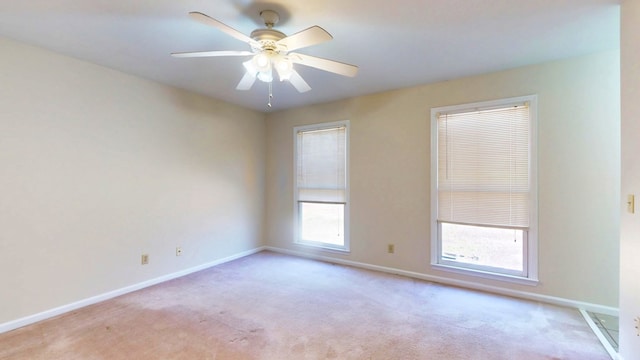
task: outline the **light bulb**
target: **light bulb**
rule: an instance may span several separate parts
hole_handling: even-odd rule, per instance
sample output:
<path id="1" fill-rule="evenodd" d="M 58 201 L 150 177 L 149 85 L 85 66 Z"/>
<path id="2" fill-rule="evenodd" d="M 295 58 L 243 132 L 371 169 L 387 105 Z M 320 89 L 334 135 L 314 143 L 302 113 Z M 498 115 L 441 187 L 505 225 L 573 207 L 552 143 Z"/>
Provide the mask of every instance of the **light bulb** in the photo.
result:
<path id="1" fill-rule="evenodd" d="M 263 71 L 270 70 L 270 60 L 269 56 L 263 53 L 261 53 L 256 55 L 253 59 L 256 67 L 259 71 Z"/>
<path id="2" fill-rule="evenodd" d="M 260 80 L 268 83 L 273 81 L 273 78 L 271 69 L 266 70 L 268 71 L 262 71 L 258 72 L 257 77 Z"/>
<path id="3" fill-rule="evenodd" d="M 293 66 L 292 67 L 292 63 L 288 58 L 282 57 L 280 57 L 276 59 L 275 64 L 276 69 L 280 78 L 280 81 L 289 80 L 292 74 Z"/>

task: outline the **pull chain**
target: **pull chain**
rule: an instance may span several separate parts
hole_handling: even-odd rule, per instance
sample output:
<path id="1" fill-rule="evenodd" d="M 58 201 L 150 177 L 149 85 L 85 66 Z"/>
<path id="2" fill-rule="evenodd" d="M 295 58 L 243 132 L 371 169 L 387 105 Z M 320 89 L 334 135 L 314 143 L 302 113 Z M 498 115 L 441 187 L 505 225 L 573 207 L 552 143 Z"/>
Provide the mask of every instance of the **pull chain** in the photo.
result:
<path id="1" fill-rule="evenodd" d="M 271 101 L 273 97 L 272 90 L 272 82 L 267 83 L 269 84 L 269 94 L 267 106 L 268 105 L 271 109 L 272 105 Z"/>

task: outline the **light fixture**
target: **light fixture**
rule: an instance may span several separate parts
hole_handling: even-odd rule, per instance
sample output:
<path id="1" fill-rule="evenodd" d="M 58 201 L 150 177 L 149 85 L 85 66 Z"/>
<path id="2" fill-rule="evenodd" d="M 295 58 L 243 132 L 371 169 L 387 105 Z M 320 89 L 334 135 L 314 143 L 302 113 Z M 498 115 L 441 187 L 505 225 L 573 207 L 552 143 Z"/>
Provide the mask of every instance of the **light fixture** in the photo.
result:
<path id="1" fill-rule="evenodd" d="M 252 60 L 244 63 L 245 68 L 254 76 L 255 76 L 260 80 L 267 83 L 273 80 L 270 54 L 263 52 L 257 54 L 253 56 Z"/>
<path id="2" fill-rule="evenodd" d="M 273 72 L 274 68 L 278 74 L 280 81 L 289 80 L 293 72 L 293 63 L 285 56 L 272 52 L 262 52 L 257 54 L 249 61 L 243 63 L 247 71 L 260 80 L 264 82 L 269 83 L 273 81 Z"/>
<path id="3" fill-rule="evenodd" d="M 271 108 L 271 100 L 273 96 L 272 91 L 272 83 L 274 79 L 273 75 L 274 69 L 278 74 L 280 81 L 290 80 L 291 77 L 294 72 L 292 61 L 287 57 L 273 51 L 263 51 L 253 56 L 252 59 L 243 63 L 247 73 L 251 77 L 269 84 L 269 100 L 267 104 Z"/>
<path id="4" fill-rule="evenodd" d="M 286 57 L 279 55 L 274 59 L 275 67 L 280 79 L 280 81 L 289 80 L 292 74 L 293 70 L 293 66 L 291 61 Z"/>
<path id="5" fill-rule="evenodd" d="M 271 83 L 273 80 L 272 70 L 270 68 L 267 70 L 258 72 L 257 77 L 260 80 L 267 83 Z"/>
<path id="6" fill-rule="evenodd" d="M 263 52 L 256 55 L 255 55 L 253 59 L 257 69 L 260 71 L 264 71 L 268 69 L 270 69 L 271 61 L 269 55 Z"/>

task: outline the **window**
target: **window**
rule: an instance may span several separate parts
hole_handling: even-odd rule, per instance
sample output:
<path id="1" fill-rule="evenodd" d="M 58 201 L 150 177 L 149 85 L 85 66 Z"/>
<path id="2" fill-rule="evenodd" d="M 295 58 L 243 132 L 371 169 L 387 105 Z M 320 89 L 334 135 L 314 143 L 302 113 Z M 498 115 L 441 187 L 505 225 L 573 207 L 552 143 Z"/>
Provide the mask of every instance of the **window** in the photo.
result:
<path id="1" fill-rule="evenodd" d="M 432 155 L 431 160 L 432 182 L 432 265 L 440 269 L 474 274 L 486 277 L 528 283 L 537 282 L 537 234 L 536 148 L 536 96 L 529 96 L 502 100 L 432 109 Z"/>
<path id="2" fill-rule="evenodd" d="M 348 230 L 348 121 L 299 127 L 294 128 L 295 156 L 295 186 L 296 242 L 302 244 L 344 251 L 349 251 Z"/>

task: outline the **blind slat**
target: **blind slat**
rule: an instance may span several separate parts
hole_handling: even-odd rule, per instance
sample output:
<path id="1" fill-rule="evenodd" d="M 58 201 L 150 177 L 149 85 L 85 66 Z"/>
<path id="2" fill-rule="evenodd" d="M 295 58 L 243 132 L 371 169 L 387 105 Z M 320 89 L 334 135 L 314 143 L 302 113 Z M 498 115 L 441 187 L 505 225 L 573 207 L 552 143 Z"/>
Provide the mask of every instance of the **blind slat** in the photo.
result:
<path id="1" fill-rule="evenodd" d="M 529 192 L 530 188 L 529 173 L 529 108 L 526 104 L 481 111 L 460 112 L 451 114 L 442 113 L 437 115 L 438 133 L 438 221 L 444 221 L 484 225 L 529 227 Z"/>

